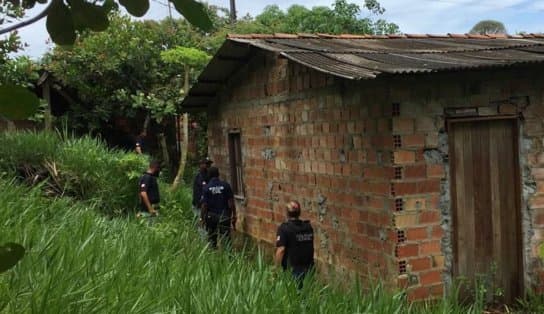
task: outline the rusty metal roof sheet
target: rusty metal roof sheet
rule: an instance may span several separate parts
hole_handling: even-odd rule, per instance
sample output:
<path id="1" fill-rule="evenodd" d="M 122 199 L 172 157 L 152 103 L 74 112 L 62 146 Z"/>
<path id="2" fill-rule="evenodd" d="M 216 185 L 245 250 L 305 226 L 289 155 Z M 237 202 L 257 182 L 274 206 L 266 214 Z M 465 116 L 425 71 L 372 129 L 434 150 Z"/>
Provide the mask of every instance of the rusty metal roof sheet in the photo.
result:
<path id="1" fill-rule="evenodd" d="M 276 53 L 294 62 L 331 75 L 352 80 L 373 79 L 383 75 L 396 75 L 434 72 L 509 66 L 528 63 L 544 63 L 544 34 L 531 34 L 511 36 L 503 35 L 479 35 L 457 34 L 438 35 L 424 34 L 384 35 L 377 36 L 367 35 L 293 34 L 246 34 L 244 35 L 228 35 L 225 42 L 201 74 L 198 80 L 182 103 L 186 108 L 206 106 L 214 99 L 222 85 L 243 65 L 247 63 L 256 50 L 264 50 Z"/>

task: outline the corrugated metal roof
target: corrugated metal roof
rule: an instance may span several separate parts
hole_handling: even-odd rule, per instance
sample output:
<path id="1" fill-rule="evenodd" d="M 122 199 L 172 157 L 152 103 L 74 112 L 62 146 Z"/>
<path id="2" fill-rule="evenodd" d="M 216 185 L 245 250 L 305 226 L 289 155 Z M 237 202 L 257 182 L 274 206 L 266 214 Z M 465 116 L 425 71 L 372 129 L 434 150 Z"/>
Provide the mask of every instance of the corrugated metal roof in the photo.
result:
<path id="1" fill-rule="evenodd" d="M 446 35 L 414 34 L 380 36 L 362 35 L 297 34 L 248 34 L 244 35 L 230 35 L 202 73 L 181 105 L 188 108 L 205 106 L 214 99 L 222 85 L 244 64 L 248 62 L 254 52 L 260 49 L 276 53 L 292 61 L 324 73 L 351 80 L 373 79 L 382 75 L 394 75 L 437 72 L 479 68 L 500 67 L 529 63 L 544 63 L 544 34 L 532 34 L 511 36 L 501 35 L 485 35 L 451 34 Z"/>

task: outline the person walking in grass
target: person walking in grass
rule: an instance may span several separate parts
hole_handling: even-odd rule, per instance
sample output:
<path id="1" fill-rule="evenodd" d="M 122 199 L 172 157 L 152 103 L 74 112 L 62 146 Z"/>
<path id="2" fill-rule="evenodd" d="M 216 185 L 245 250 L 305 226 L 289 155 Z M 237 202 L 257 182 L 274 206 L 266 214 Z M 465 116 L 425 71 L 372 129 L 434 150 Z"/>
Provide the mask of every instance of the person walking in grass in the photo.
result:
<path id="1" fill-rule="evenodd" d="M 199 172 L 195 177 L 193 183 L 192 206 L 196 217 L 200 217 L 200 211 L 202 199 L 203 190 L 204 186 L 208 183 L 208 169 L 214 162 L 208 158 L 205 158 L 199 161 Z"/>
<path id="2" fill-rule="evenodd" d="M 150 162 L 149 166 L 146 172 L 140 177 L 139 182 L 139 188 L 140 208 L 137 217 L 153 217 L 158 215 L 158 213 L 160 198 L 159 187 L 157 179 L 159 175 L 161 169 L 160 162 L 155 160 Z"/>
<path id="3" fill-rule="evenodd" d="M 286 209 L 287 221 L 281 224 L 277 231 L 276 248 L 275 259 L 276 265 L 281 265 L 284 271 L 290 271 L 295 279 L 298 283 L 298 287 L 302 289 L 302 284 L 305 277 L 314 267 L 314 232 L 309 220 L 304 221 L 300 219 L 301 211 L 301 207 L 299 201 L 292 201 L 286 204 Z"/>
<path id="4" fill-rule="evenodd" d="M 208 234 L 208 239 L 212 248 L 216 249 L 218 245 L 218 238 L 222 239 L 227 246 L 231 246 L 231 228 L 235 230 L 236 222 L 237 218 L 233 192 L 231 186 L 226 182 L 219 179 L 219 169 L 215 167 L 209 167 L 208 172 L 209 183 L 203 188 L 203 193 L 201 209 L 201 221 L 204 225 Z"/>

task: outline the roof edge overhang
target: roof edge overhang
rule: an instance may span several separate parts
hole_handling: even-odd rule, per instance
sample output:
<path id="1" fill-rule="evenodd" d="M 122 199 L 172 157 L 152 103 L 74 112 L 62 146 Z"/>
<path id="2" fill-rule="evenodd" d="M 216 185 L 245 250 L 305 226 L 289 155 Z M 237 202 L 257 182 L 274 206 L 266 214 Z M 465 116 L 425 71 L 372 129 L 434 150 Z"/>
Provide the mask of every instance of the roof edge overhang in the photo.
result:
<path id="1" fill-rule="evenodd" d="M 277 34 L 273 35 L 255 34 L 247 35 L 228 35 L 226 40 L 199 76 L 198 81 L 189 91 L 188 96 L 181 102 L 181 107 L 188 111 L 201 111 L 206 109 L 210 103 L 216 100 L 223 86 L 254 56 L 257 51 L 264 51 L 276 54 L 298 64 L 335 77 L 348 80 L 368 80 L 382 77 L 401 76 L 419 74 L 428 74 L 483 69 L 503 68 L 529 64 L 544 64 L 544 34 L 530 34 L 522 36 L 488 36 L 460 34 L 436 35 L 417 35 L 412 34 L 384 36 L 354 35 L 300 34 Z M 493 58 L 486 60 L 482 58 L 477 62 L 469 62 L 434 68 L 416 68 L 399 71 L 389 71 L 346 62 L 340 67 L 329 67 L 323 66 L 328 62 L 321 62 L 303 57 L 311 54 L 326 61 L 337 62 L 330 53 L 344 53 L 335 51 L 326 52 L 322 51 L 314 51 L 296 46 L 278 45 L 273 42 L 277 39 L 284 40 L 302 39 L 317 40 L 388 40 L 411 39 L 416 40 L 420 39 L 475 40 L 486 42 L 508 40 L 516 43 L 505 48 L 491 46 L 487 49 L 452 50 L 445 52 L 433 52 L 433 54 L 477 53 L 483 51 L 499 51 L 503 49 L 517 49 L 523 52 L 530 52 L 525 48 L 538 47 L 538 51 L 534 51 L 535 55 L 539 55 L 543 58 L 511 60 L 507 61 Z M 368 53 L 367 51 L 359 52 L 347 52 L 355 55 Z M 437 62 L 445 63 L 445 59 Z"/>

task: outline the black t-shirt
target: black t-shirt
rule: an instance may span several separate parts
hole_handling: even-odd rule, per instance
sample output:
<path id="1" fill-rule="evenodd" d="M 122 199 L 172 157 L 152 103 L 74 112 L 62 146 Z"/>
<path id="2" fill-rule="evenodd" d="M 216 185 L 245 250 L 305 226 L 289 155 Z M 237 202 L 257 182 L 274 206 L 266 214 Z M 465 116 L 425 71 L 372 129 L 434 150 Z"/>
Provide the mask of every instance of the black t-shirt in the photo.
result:
<path id="1" fill-rule="evenodd" d="M 284 269 L 288 267 L 297 270 L 305 270 L 314 265 L 313 254 L 314 256 L 314 247 L 313 243 L 314 235 L 313 229 L 309 221 L 304 221 L 297 219 L 293 219 L 280 225 L 277 232 L 277 236 L 276 247 L 285 247 L 285 251 L 284 260 L 281 262 Z"/>
<path id="2" fill-rule="evenodd" d="M 222 181 L 217 178 L 212 178 L 206 186 L 204 187 L 203 192 L 202 203 L 207 205 L 208 209 L 208 212 L 229 217 L 231 213 L 228 205 L 228 201 L 234 197 L 234 195 L 231 186 L 226 182 Z"/>
<path id="3" fill-rule="evenodd" d="M 200 207 L 201 201 L 202 201 L 203 189 L 207 183 L 207 172 L 205 172 L 199 171 L 199 172 L 196 176 L 193 183 L 193 197 L 192 204 L 197 207 Z"/>
<path id="4" fill-rule="evenodd" d="M 139 191 L 142 192 L 147 192 L 149 200 L 152 204 L 158 204 L 160 201 L 159 187 L 158 185 L 157 178 L 155 175 L 145 172 L 139 180 Z"/>

